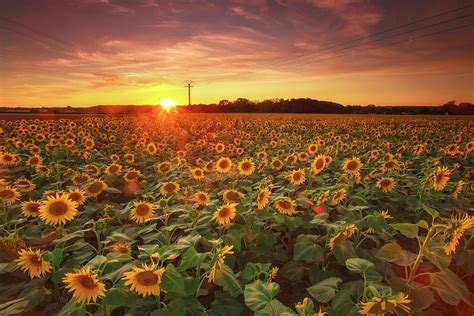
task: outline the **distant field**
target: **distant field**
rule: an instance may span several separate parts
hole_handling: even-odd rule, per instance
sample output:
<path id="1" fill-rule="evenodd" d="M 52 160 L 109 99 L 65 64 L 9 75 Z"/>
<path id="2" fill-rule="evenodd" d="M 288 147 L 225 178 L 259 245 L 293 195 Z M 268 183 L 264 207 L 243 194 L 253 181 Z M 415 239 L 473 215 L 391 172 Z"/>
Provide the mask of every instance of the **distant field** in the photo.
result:
<path id="1" fill-rule="evenodd" d="M 210 315 L 365 315 L 407 315 L 448 315 L 455 310 L 460 315 L 472 315 L 472 294 L 474 290 L 474 136 L 474 120 L 467 116 L 416 116 L 284 114 L 148 114 L 140 116 L 54 115 L 0 115 L 0 315 L 38 314 L 43 315 L 142 315 Z"/>

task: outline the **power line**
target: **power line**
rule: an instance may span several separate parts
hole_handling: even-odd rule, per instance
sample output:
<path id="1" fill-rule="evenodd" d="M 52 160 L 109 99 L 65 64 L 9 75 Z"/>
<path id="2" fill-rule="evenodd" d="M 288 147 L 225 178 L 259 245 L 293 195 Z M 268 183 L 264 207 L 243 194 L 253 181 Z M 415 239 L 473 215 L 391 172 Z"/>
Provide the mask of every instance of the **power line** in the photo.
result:
<path id="1" fill-rule="evenodd" d="M 233 75 L 224 76 L 224 78 L 228 78 L 233 76 L 252 73 L 253 74 L 257 73 L 273 68 L 278 68 L 282 66 L 286 66 L 284 68 L 296 63 L 296 66 L 303 61 L 309 60 L 329 54 L 363 46 L 374 42 L 378 42 L 402 35 L 408 34 L 440 25 L 459 20 L 469 17 L 474 16 L 474 14 L 469 14 L 461 16 L 423 26 L 410 30 L 405 31 L 375 39 L 370 42 L 366 42 L 357 44 L 351 46 L 343 47 L 339 49 L 323 53 L 313 56 L 309 56 L 305 58 L 301 58 L 301 55 L 297 58 L 289 58 L 285 61 L 281 61 L 273 66 L 264 66 L 260 68 L 255 69 L 249 72 L 242 73 Z M 216 76 L 214 77 L 210 77 L 210 79 L 216 79 L 223 78 L 220 76 Z M 337 45 L 342 47 L 343 43 Z M 343 56 L 347 54 L 342 54 L 337 56 Z M 311 55 L 315 55 L 312 52 Z M 350 42 L 355 42 L 355 40 Z M 347 44 L 347 42 L 343 44 Z M 426 20 L 427 18 L 423 19 Z"/>
<path id="2" fill-rule="evenodd" d="M 474 6 L 474 4 L 471 4 L 451 10 L 417 20 L 398 26 L 385 30 L 370 34 L 366 36 L 340 43 L 334 45 L 319 49 L 293 57 L 287 59 L 287 60 L 296 59 L 312 55 L 317 53 L 335 48 L 341 46 L 364 40 L 378 35 L 386 33 L 403 28 L 430 20 L 435 18 L 453 13 L 462 10 L 469 8 Z M 263 67 L 270 67 L 274 65 L 274 64 L 278 64 L 285 61 L 279 61 Z"/>

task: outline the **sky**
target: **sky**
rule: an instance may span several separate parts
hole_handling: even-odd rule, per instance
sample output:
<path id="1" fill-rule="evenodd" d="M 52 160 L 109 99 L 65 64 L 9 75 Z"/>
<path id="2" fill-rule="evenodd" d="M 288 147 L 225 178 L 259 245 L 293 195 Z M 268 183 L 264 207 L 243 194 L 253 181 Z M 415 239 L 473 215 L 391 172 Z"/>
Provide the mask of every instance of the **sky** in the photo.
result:
<path id="1" fill-rule="evenodd" d="M 216 103 L 222 99 L 233 100 L 240 97 L 256 100 L 306 97 L 337 102 L 346 105 L 360 104 L 395 105 L 439 105 L 451 100 L 473 103 L 474 95 L 474 5 L 471 1 L 421 0 L 377 0 L 132 0 L 0 0 L 0 106 L 87 106 L 99 104 L 158 104 L 160 99 L 170 98 L 180 104 L 187 104 L 186 80 L 194 81 L 191 91 L 193 103 Z M 460 8 L 464 9 L 442 14 Z"/>

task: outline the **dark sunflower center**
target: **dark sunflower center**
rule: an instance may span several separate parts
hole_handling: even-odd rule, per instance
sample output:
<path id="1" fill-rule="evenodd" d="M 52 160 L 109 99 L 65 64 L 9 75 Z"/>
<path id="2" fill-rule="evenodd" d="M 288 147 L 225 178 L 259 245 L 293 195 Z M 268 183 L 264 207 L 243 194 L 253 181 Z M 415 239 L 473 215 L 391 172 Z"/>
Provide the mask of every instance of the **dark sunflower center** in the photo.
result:
<path id="1" fill-rule="evenodd" d="M 266 192 L 261 192 L 259 195 L 259 202 L 263 202 L 266 198 L 266 194 L 267 196 Z"/>
<path id="2" fill-rule="evenodd" d="M 89 276 L 81 276 L 80 279 L 80 283 L 83 287 L 88 289 L 92 289 L 96 287 L 96 285 L 93 279 Z"/>
<path id="3" fill-rule="evenodd" d="M 251 168 L 251 164 L 248 162 L 244 162 L 242 165 L 242 169 L 245 170 L 249 170 Z"/>
<path id="4" fill-rule="evenodd" d="M 229 191 L 231 192 L 227 192 L 226 197 L 229 200 L 233 201 L 237 201 L 240 199 L 240 195 L 237 192 L 233 191 Z"/>
<path id="5" fill-rule="evenodd" d="M 38 162 L 38 158 L 35 157 L 31 159 L 30 162 L 32 164 L 37 164 Z"/>
<path id="6" fill-rule="evenodd" d="M 381 185 L 383 187 L 389 187 L 391 183 L 391 181 L 389 180 L 382 180 Z"/>
<path id="7" fill-rule="evenodd" d="M 38 266 L 42 264 L 42 260 L 41 256 L 40 256 L 37 254 L 32 254 L 30 258 L 30 262 L 34 265 L 37 265 Z"/>
<path id="8" fill-rule="evenodd" d="M 220 162 L 219 165 L 221 168 L 227 168 L 228 166 L 228 161 L 226 160 L 224 160 Z"/>
<path id="9" fill-rule="evenodd" d="M 118 166 L 114 165 L 112 165 L 111 167 L 110 165 L 109 171 L 112 173 L 116 173 L 118 170 Z"/>
<path id="10" fill-rule="evenodd" d="M 0 191 L 0 198 L 5 199 L 13 198 L 14 196 L 14 192 L 11 190 L 8 189 Z"/>
<path id="11" fill-rule="evenodd" d="M 357 161 L 350 161 L 347 166 L 348 170 L 353 170 L 357 169 L 358 165 Z"/>
<path id="12" fill-rule="evenodd" d="M 96 182 L 92 184 L 91 184 L 88 189 L 90 193 L 96 193 L 100 192 L 103 188 L 103 184 L 100 182 Z"/>
<path id="13" fill-rule="evenodd" d="M 317 160 L 315 165 L 317 169 L 322 169 L 324 165 L 324 161 L 323 159 L 319 159 Z"/>
<path id="14" fill-rule="evenodd" d="M 144 216 L 148 214 L 149 212 L 149 207 L 147 205 L 141 204 L 137 206 L 136 213 L 140 216 Z"/>
<path id="15" fill-rule="evenodd" d="M 37 203 L 33 203 L 28 205 L 28 211 L 32 213 L 37 213 L 39 210 L 39 204 Z"/>
<path id="16" fill-rule="evenodd" d="M 164 186 L 164 190 L 168 192 L 174 192 L 175 188 L 175 185 L 171 183 L 169 183 Z"/>
<path id="17" fill-rule="evenodd" d="M 136 280 L 142 285 L 147 286 L 157 284 L 158 280 L 158 276 L 157 276 L 151 271 L 143 271 L 145 272 L 141 272 L 136 275 Z"/>
<path id="18" fill-rule="evenodd" d="M 300 181 L 302 178 L 302 174 L 300 173 L 295 173 L 293 176 L 293 180 L 296 181 Z"/>
<path id="19" fill-rule="evenodd" d="M 219 216 L 223 218 L 227 218 L 230 214 L 230 209 L 226 207 L 222 208 L 219 212 Z"/>
<path id="20" fill-rule="evenodd" d="M 281 208 L 286 209 L 290 209 L 292 205 L 291 204 L 290 202 L 285 200 L 282 200 L 278 202 Z"/>
<path id="21" fill-rule="evenodd" d="M 58 202 L 53 202 L 49 207 L 49 211 L 52 215 L 59 216 L 64 215 L 67 211 L 68 209 L 67 204 L 61 201 L 56 201 Z"/>

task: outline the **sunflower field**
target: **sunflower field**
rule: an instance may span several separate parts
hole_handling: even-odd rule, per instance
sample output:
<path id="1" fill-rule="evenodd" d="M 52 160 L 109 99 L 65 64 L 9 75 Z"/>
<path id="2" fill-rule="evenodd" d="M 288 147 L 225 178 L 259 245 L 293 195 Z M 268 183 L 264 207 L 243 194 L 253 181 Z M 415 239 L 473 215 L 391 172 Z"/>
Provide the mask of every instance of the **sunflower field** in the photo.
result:
<path id="1" fill-rule="evenodd" d="M 474 315 L 474 121 L 468 117 L 224 114 L 162 114 L 125 117 L 82 117 L 52 120 L 0 120 L 0 315 L 377 315 Z"/>

